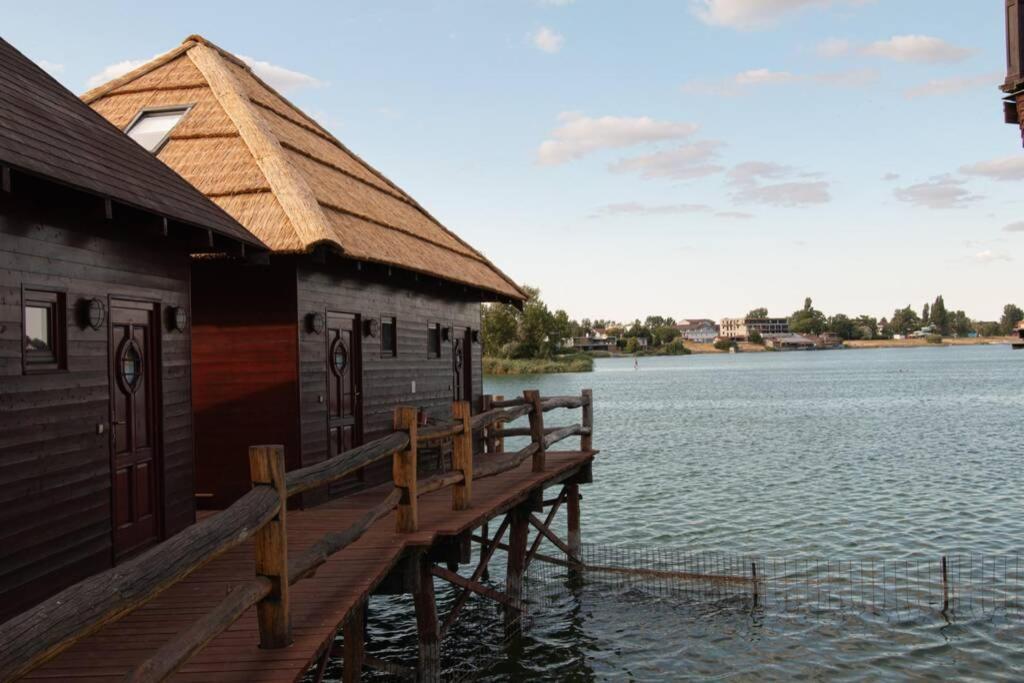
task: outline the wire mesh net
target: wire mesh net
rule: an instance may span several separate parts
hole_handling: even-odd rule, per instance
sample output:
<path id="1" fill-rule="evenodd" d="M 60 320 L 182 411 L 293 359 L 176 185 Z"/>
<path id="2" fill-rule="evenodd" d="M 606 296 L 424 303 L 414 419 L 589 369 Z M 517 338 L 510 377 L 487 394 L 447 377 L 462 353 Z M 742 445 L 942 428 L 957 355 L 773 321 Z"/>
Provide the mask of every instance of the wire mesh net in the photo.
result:
<path id="1" fill-rule="evenodd" d="M 895 615 L 910 611 L 928 610 L 941 612 L 950 617 L 998 613 L 1022 617 L 1022 568 L 1020 555 L 993 556 L 974 554 L 954 554 L 929 558 L 836 560 L 800 557 L 778 558 L 707 552 L 691 552 L 658 548 L 627 548 L 584 544 L 581 558 L 584 569 L 571 569 L 564 565 L 535 561 L 529 566 L 528 583 L 533 599 L 544 594 L 543 584 L 570 579 L 595 584 L 619 591 L 640 591 L 687 600 L 738 600 L 752 608 L 771 610 L 856 610 Z"/>

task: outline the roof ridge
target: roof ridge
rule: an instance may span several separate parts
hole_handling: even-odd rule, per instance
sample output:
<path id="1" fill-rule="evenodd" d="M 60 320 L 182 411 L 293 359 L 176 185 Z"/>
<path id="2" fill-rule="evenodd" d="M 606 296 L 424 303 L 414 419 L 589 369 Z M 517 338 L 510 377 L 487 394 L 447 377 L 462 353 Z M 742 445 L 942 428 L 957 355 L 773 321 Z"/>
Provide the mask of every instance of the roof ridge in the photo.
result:
<path id="1" fill-rule="evenodd" d="M 189 58 L 207 81 L 214 96 L 226 114 L 231 119 L 289 221 L 298 240 L 304 249 L 309 249 L 315 244 L 332 240 L 333 230 L 307 181 L 292 166 L 278 140 L 268 128 L 266 122 L 253 111 L 251 102 L 237 81 L 220 59 L 224 52 L 205 41 L 191 39 L 185 42 L 191 44 L 187 51 Z"/>

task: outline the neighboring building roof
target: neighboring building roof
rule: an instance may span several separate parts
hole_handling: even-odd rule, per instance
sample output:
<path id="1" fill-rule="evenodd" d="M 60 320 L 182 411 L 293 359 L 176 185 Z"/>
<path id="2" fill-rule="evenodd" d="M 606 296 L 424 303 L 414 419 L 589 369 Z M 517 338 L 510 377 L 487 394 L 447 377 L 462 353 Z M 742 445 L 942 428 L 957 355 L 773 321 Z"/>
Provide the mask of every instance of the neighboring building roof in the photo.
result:
<path id="1" fill-rule="evenodd" d="M 178 105 L 192 105 L 157 155 L 277 251 L 304 253 L 323 243 L 334 246 L 350 258 L 392 265 L 482 289 L 520 302 L 529 296 L 481 254 L 444 227 L 417 202 L 348 149 L 321 126 L 257 77 L 243 61 L 199 36 L 190 36 L 178 47 L 123 76 L 84 94 L 83 99 L 117 126 L 125 128 L 142 109 Z"/>
<path id="2" fill-rule="evenodd" d="M 0 38 L 0 164 L 168 218 L 211 230 L 260 248 L 260 242 L 236 221 L 187 182 L 83 103 L 42 69 L 4 40 Z"/>
<path id="3" fill-rule="evenodd" d="M 691 320 L 686 320 L 679 323 L 675 326 L 679 331 L 697 330 L 707 328 L 713 328 L 717 326 L 712 320 L 706 319 L 693 319 Z"/>

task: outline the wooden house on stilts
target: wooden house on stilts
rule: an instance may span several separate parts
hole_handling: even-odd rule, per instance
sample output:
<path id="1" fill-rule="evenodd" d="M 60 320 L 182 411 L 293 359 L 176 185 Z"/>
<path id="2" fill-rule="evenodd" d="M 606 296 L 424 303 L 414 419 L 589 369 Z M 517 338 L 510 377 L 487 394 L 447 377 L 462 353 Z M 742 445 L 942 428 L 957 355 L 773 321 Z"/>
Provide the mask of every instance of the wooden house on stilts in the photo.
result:
<path id="1" fill-rule="evenodd" d="M 149 149 L 273 249 L 268 263 L 260 265 L 216 259 L 195 262 L 191 275 L 194 304 L 192 340 L 196 449 L 196 492 L 201 504 L 222 508 L 250 489 L 247 449 L 253 443 L 284 443 L 288 469 L 315 464 L 391 429 L 393 408 L 404 404 L 447 416 L 452 400 L 470 400 L 477 409 L 482 390 L 479 333 L 481 301 L 523 302 L 527 294 L 476 250 L 444 227 L 419 204 L 259 78 L 241 59 L 194 35 L 173 50 L 82 97 L 89 105 L 131 136 L 147 135 Z M 306 505 L 326 499 L 330 490 L 303 494 Z"/>
<path id="2" fill-rule="evenodd" d="M 0 39 L 0 622 L 65 587 L 136 554 L 194 522 L 193 439 L 190 381 L 190 254 L 217 252 L 226 265 L 265 249 L 236 220 L 103 119 L 12 46 Z"/>

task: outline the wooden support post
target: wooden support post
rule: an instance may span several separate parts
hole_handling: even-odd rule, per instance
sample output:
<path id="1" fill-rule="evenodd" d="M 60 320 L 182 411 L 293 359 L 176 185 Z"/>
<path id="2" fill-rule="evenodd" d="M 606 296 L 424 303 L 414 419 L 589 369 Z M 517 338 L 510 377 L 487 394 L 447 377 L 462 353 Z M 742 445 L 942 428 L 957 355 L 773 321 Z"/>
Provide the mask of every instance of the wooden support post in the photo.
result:
<path id="1" fill-rule="evenodd" d="M 11 178 L 11 169 L 7 166 L 2 166 L 0 169 L 0 190 L 6 193 L 11 193 L 12 189 Z"/>
<path id="2" fill-rule="evenodd" d="M 546 451 L 544 445 L 544 428 L 543 409 L 541 403 L 540 392 L 536 390 L 525 390 L 523 394 L 525 401 L 532 406 L 532 410 L 529 414 L 529 421 L 531 433 L 531 439 L 538 447 L 533 455 L 532 466 L 532 472 L 544 472 L 546 462 Z"/>
<path id="3" fill-rule="evenodd" d="M 943 608 L 942 612 L 944 613 L 948 612 L 949 606 L 948 570 L 946 556 L 941 556 L 941 573 L 943 592 Z"/>
<path id="4" fill-rule="evenodd" d="M 521 506 L 510 511 L 510 535 L 508 549 L 506 581 L 506 591 L 517 610 L 506 610 L 506 618 L 507 622 L 517 617 L 522 610 L 522 582 L 525 566 L 527 547 L 530 510 Z"/>
<path id="5" fill-rule="evenodd" d="M 393 478 L 395 486 L 401 491 L 401 497 L 396 514 L 396 531 L 400 533 L 408 533 L 416 531 L 418 527 L 417 484 L 417 409 L 413 407 L 397 407 L 394 416 L 394 430 L 408 431 L 410 443 L 406 449 L 395 453 L 393 457 Z"/>
<path id="6" fill-rule="evenodd" d="M 462 432 L 453 438 L 452 469 L 463 473 L 463 481 L 454 485 L 452 489 L 452 509 L 456 511 L 469 509 L 472 504 L 473 458 L 473 435 L 471 423 L 471 411 L 470 402 L 460 401 L 452 404 L 453 419 L 462 423 Z"/>
<path id="7" fill-rule="evenodd" d="M 366 612 L 366 601 L 360 601 L 346 618 L 343 624 L 343 641 L 344 645 L 343 658 L 343 683 L 358 683 L 362 678 L 362 674 L 365 658 L 365 623 L 364 616 Z"/>
<path id="8" fill-rule="evenodd" d="M 582 408 L 582 429 L 580 443 L 581 451 L 585 452 L 592 450 L 593 412 L 593 394 L 591 389 L 584 389 L 582 392 L 583 403 Z"/>
<path id="9" fill-rule="evenodd" d="M 495 452 L 501 453 L 505 451 L 504 442 L 504 437 L 500 436 L 495 439 Z M 494 422 L 493 428 L 495 432 L 500 432 L 504 427 L 504 421 Z M 504 399 L 503 395 L 495 395 L 492 401 L 503 401 Z"/>
<path id="10" fill-rule="evenodd" d="M 439 628 L 437 614 L 432 570 L 432 565 L 424 553 L 417 558 L 418 570 L 413 593 L 418 635 L 419 662 L 417 680 L 425 682 L 439 682 L 441 673 L 440 666 Z"/>
<path id="11" fill-rule="evenodd" d="M 569 554 L 582 561 L 581 521 L 580 500 L 579 484 L 573 481 L 566 484 L 565 489 L 567 512 L 567 531 Z"/>
<path id="12" fill-rule="evenodd" d="M 287 537 L 286 530 L 287 488 L 285 473 L 284 447 L 280 445 L 250 446 L 249 453 L 251 476 L 253 486 L 270 486 L 276 489 L 279 499 L 279 513 L 255 533 L 254 538 L 256 565 L 256 575 L 268 578 L 272 585 L 271 592 L 257 604 L 257 613 L 261 647 L 269 649 L 283 648 L 291 644 Z"/>

